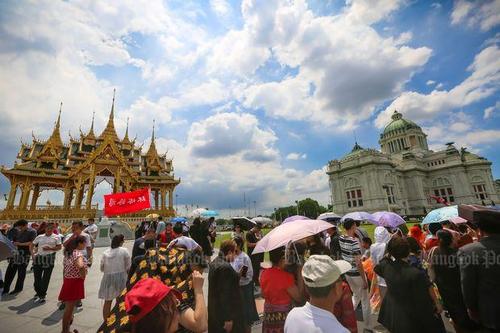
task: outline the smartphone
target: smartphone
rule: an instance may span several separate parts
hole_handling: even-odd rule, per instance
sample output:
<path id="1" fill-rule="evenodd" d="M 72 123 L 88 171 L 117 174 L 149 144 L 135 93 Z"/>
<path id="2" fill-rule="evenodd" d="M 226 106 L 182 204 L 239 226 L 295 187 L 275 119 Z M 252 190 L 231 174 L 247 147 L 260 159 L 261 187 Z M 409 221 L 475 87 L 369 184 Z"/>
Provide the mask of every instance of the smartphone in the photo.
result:
<path id="1" fill-rule="evenodd" d="M 243 266 L 241 270 L 241 273 L 242 277 L 246 277 L 248 270 L 248 266 Z"/>

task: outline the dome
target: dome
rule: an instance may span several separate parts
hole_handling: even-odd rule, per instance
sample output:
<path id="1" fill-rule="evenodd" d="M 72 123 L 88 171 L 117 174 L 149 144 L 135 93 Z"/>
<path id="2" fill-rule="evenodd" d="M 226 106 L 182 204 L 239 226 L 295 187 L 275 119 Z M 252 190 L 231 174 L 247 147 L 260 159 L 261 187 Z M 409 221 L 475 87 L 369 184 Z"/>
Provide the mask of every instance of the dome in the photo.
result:
<path id="1" fill-rule="evenodd" d="M 344 159 L 358 155 L 358 154 L 366 149 L 363 148 L 356 142 L 353 148 L 350 153 L 349 153 L 342 158 Z"/>
<path id="2" fill-rule="evenodd" d="M 417 129 L 421 129 L 417 124 L 411 121 L 407 120 L 402 117 L 402 114 L 395 110 L 392 116 L 392 120 L 385 128 L 383 132 L 383 136 L 399 130 L 406 130 L 414 128 Z"/>

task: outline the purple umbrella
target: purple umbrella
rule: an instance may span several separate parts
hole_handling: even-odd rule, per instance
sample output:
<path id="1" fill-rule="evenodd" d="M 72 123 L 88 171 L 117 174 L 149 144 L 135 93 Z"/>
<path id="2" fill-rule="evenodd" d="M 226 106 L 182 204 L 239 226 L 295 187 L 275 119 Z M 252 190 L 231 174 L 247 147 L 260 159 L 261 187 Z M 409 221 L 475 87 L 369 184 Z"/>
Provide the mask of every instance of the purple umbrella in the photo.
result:
<path id="1" fill-rule="evenodd" d="M 295 221 L 298 220 L 311 220 L 307 217 L 298 215 L 294 215 L 289 217 L 284 220 L 283 220 L 282 224 Z"/>
<path id="2" fill-rule="evenodd" d="M 405 221 L 402 217 L 395 213 L 386 211 L 381 211 L 372 214 L 374 218 L 376 223 L 375 224 L 379 226 L 390 227 L 394 228 L 400 225 L 405 223 Z"/>
<path id="3" fill-rule="evenodd" d="M 351 219 L 357 221 L 367 221 L 374 224 L 377 224 L 377 222 L 373 216 L 373 215 L 366 212 L 352 212 L 347 214 L 343 216 L 340 222 L 342 223 L 347 219 Z"/>

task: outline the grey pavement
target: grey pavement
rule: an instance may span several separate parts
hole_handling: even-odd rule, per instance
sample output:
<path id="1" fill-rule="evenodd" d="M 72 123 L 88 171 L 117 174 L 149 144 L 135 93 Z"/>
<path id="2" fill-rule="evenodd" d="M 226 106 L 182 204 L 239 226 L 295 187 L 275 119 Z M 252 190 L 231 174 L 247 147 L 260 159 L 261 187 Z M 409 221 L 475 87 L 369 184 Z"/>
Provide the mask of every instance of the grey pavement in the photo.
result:
<path id="1" fill-rule="evenodd" d="M 7 295 L 3 296 L 0 305 L 0 332 L 17 333 L 35 332 L 40 333 L 56 333 L 61 332 L 61 323 L 63 311 L 59 311 L 57 298 L 63 281 L 62 266 L 62 253 L 58 252 L 56 262 L 52 275 L 45 304 L 37 304 L 32 299 L 35 294 L 33 287 L 33 274 L 28 271 L 25 282 L 23 291 L 15 296 Z M 83 307 L 75 312 L 74 321 L 71 329 L 76 329 L 81 333 L 96 332 L 102 321 L 102 308 L 103 302 L 97 296 L 102 274 L 99 269 L 100 258 L 105 248 L 95 248 L 94 253 L 94 264 L 89 271 L 85 283 L 85 298 L 83 302 Z M 7 266 L 7 261 L 0 262 L 0 268 L 4 274 Z M 261 324 L 252 327 L 252 333 L 261 332 Z M 376 332 L 388 332 L 380 325 L 376 327 Z M 204 288 L 205 298 L 208 294 L 208 283 L 205 281 Z M 128 241 L 124 244 L 130 251 L 132 247 L 132 241 Z M 447 320 L 445 320 L 448 332 L 454 332 Z M 363 323 L 358 321 L 358 331 L 363 332 Z M 375 316 L 371 319 L 376 323 L 377 319 Z M 207 273 L 204 273 L 205 279 L 207 281 Z"/>

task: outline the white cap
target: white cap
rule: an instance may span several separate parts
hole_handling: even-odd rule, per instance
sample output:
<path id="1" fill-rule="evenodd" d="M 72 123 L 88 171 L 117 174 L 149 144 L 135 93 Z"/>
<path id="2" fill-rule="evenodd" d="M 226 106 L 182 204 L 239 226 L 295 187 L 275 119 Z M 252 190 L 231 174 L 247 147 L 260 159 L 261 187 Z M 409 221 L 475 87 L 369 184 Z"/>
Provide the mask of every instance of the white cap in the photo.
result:
<path id="1" fill-rule="evenodd" d="M 312 255 L 305 263 L 302 269 L 302 273 L 305 285 L 309 287 L 322 287 L 329 286 L 340 278 L 340 276 L 348 271 L 352 268 L 351 264 L 344 260 L 334 260 L 330 257 L 326 255 Z"/>

